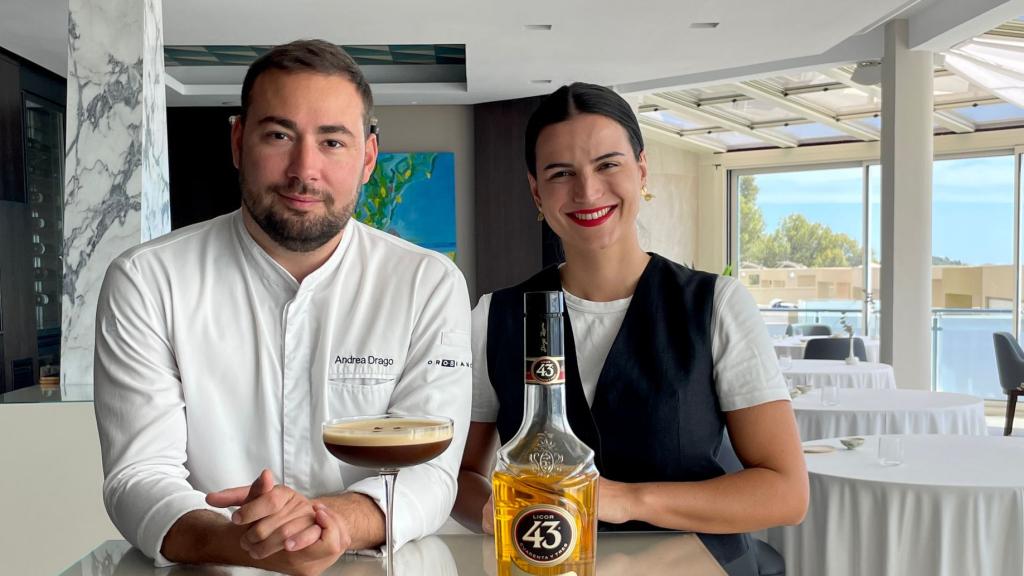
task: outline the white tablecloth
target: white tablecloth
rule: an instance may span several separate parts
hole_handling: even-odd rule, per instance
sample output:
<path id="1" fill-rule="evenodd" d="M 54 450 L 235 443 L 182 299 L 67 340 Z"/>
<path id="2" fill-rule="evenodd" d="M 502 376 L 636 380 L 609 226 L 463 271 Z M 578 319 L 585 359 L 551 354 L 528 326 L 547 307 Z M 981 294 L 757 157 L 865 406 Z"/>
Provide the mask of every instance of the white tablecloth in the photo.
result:
<path id="1" fill-rule="evenodd" d="M 820 338 L 829 338 L 829 336 L 795 336 L 774 340 L 774 345 L 777 355 L 787 351 L 792 359 L 803 359 L 807 341 L 811 339 Z M 872 362 L 879 362 L 879 353 L 880 343 L 878 339 L 872 338 L 862 338 L 864 343 L 867 361 Z"/>
<path id="2" fill-rule="evenodd" d="M 793 407 L 801 437 L 803 441 L 846 436 L 880 434 L 946 434 L 987 435 L 987 427 L 984 414 L 984 402 L 982 398 L 961 394 L 914 390 L 861 389 L 842 389 L 838 392 L 839 404 L 834 406 L 822 406 L 818 390 L 793 399 Z"/>
<path id="3" fill-rule="evenodd" d="M 868 437 L 865 445 L 857 450 L 805 455 L 810 477 L 810 506 L 803 524 L 767 530 L 767 541 L 785 556 L 787 573 L 796 575 L 861 576 L 960 576 L 964 575 L 1019 576 L 1024 573 L 1024 438 L 994 436 L 903 435 L 904 464 L 885 468 L 876 462 L 877 437 Z M 821 440 L 810 443 L 838 445 L 835 440 Z"/>
<path id="4" fill-rule="evenodd" d="M 808 386 L 816 388 L 830 382 L 841 388 L 861 388 L 896 389 L 893 369 L 890 365 L 867 362 L 850 365 L 841 360 L 792 360 L 789 367 L 784 367 L 780 370 L 792 386 Z"/>

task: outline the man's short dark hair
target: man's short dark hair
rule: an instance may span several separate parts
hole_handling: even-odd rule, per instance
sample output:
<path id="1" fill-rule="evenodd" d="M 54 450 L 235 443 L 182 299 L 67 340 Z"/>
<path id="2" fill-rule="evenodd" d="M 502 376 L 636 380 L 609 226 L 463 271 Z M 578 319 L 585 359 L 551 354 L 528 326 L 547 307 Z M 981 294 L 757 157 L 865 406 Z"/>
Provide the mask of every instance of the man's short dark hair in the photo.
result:
<path id="1" fill-rule="evenodd" d="M 268 70 L 279 70 L 289 72 L 312 72 L 321 74 L 342 76 L 354 84 L 363 102 L 363 128 L 365 136 L 369 134 L 373 105 L 373 100 L 370 86 L 358 65 L 344 50 L 323 40 L 299 40 L 276 46 L 258 58 L 250 65 L 243 83 L 241 95 L 241 118 L 244 123 L 251 101 L 251 91 L 258 77 Z"/>

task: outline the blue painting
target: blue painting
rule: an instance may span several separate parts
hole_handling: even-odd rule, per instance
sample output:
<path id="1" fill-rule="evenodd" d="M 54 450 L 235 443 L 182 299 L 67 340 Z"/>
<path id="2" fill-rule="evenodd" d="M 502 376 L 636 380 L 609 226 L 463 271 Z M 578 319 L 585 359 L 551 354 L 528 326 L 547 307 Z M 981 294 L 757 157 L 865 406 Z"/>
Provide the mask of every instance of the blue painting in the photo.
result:
<path id="1" fill-rule="evenodd" d="M 440 252 L 454 260 L 456 249 L 454 154 L 449 152 L 416 152 L 412 153 L 382 153 L 378 155 L 376 167 L 369 181 L 363 186 L 360 198 L 356 205 L 354 216 L 359 221 L 428 249 Z"/>

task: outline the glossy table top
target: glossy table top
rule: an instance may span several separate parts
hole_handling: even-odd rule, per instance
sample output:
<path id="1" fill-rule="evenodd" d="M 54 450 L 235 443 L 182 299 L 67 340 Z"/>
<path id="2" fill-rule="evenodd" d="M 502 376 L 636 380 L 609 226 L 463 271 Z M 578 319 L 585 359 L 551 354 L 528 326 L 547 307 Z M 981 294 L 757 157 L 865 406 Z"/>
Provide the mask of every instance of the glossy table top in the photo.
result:
<path id="1" fill-rule="evenodd" d="M 632 574 L 648 576 L 684 574 L 696 576 L 725 574 L 694 535 L 677 533 L 601 533 L 599 537 L 596 576 Z M 479 535 L 435 535 L 406 545 L 397 552 L 395 560 L 396 576 L 418 575 L 443 576 L 455 575 L 470 576 L 497 574 L 493 538 Z M 173 575 L 248 576 L 272 574 L 262 570 L 241 567 L 180 565 L 168 568 L 154 568 L 152 561 L 125 541 L 111 540 L 103 543 L 77 563 L 63 572 L 61 576 L 169 576 Z M 324 575 L 364 576 L 385 574 L 380 558 L 347 554 Z"/>

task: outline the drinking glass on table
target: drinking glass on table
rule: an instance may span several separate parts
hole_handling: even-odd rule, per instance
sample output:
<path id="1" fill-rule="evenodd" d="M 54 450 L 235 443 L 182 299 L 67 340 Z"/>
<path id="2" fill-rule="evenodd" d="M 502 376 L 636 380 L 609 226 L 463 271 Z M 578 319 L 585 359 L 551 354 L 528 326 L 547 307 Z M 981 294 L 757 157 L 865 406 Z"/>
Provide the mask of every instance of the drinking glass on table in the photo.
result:
<path id="1" fill-rule="evenodd" d="M 443 453 L 452 441 L 454 426 L 450 418 L 425 415 L 407 415 L 386 414 L 373 416 L 362 416 L 332 419 L 322 423 L 322 436 L 325 447 L 336 458 L 351 465 L 377 470 L 385 486 L 385 553 L 386 576 L 393 576 L 393 529 L 394 485 L 400 468 L 417 465 L 429 461 Z"/>
<path id="2" fill-rule="evenodd" d="M 826 381 L 820 386 L 821 404 L 827 406 L 835 406 L 839 404 L 839 388 L 834 381 Z"/>
<path id="3" fill-rule="evenodd" d="M 886 466 L 894 466 L 902 464 L 903 460 L 903 451 L 902 438 L 898 436 L 881 435 L 878 440 L 878 460 L 881 465 Z"/>
<path id="4" fill-rule="evenodd" d="M 781 370 L 789 370 L 792 366 L 792 358 L 791 354 L 789 350 L 785 348 L 780 348 L 777 353 L 779 366 Z"/>

